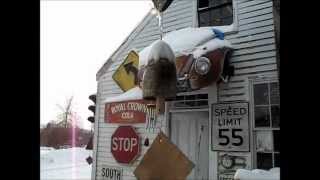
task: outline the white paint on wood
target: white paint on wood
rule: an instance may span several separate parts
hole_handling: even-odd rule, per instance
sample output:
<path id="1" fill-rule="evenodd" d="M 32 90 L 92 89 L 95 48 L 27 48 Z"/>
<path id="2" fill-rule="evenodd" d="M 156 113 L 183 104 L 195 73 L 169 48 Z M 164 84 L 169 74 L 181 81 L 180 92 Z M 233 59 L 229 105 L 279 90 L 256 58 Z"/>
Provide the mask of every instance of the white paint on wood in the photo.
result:
<path id="1" fill-rule="evenodd" d="M 245 8 L 239 9 L 239 14 L 247 13 L 249 12 L 258 11 L 262 9 L 269 8 L 267 7 L 272 7 L 272 2 L 268 2 L 264 3 L 258 4 L 254 6 L 250 6 Z"/>
<path id="2" fill-rule="evenodd" d="M 198 113 L 190 112 L 176 112 L 171 114 L 170 125 L 171 130 L 170 131 L 170 138 L 174 144 L 176 144 L 179 149 L 195 164 L 195 166 L 187 178 L 188 180 L 199 179 L 208 179 L 209 167 L 209 157 L 208 159 L 209 154 L 208 150 L 209 142 L 209 116 L 207 111 L 197 112 Z"/>
<path id="3" fill-rule="evenodd" d="M 239 0 L 238 3 L 239 10 L 240 9 L 246 8 L 251 6 L 255 6 L 262 3 L 268 2 L 271 0 L 255 0 L 247 1 Z"/>

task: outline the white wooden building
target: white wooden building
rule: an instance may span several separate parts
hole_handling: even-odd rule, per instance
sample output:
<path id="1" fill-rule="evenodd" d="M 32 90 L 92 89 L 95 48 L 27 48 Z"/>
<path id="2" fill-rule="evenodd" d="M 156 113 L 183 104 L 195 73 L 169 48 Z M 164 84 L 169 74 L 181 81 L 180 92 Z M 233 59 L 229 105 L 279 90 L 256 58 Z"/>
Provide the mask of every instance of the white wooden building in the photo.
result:
<path id="1" fill-rule="evenodd" d="M 280 112 L 279 97 L 278 68 L 277 63 L 280 59 L 277 55 L 274 9 L 273 0 L 205 0 L 200 3 L 196 0 L 174 0 L 163 16 L 163 27 L 165 33 L 188 27 L 213 26 L 226 25 L 225 38 L 232 43 L 234 50 L 231 59 L 231 63 L 235 68 L 234 76 L 226 83 L 214 84 L 206 88 L 191 92 L 179 93 L 176 101 L 166 102 L 166 120 L 158 125 L 170 138 L 196 165 L 189 177 L 193 179 L 228 179 L 228 173 L 221 167 L 220 158 L 226 153 L 231 157 L 238 157 L 245 162 L 245 166 L 240 168 L 253 169 L 257 168 L 264 169 L 279 167 L 280 159 L 279 141 L 280 123 L 279 110 Z M 119 125 L 104 123 L 105 105 L 103 101 L 108 98 L 124 93 L 113 80 L 112 75 L 131 50 L 141 51 L 145 47 L 161 37 L 158 26 L 158 19 L 149 12 L 115 52 L 110 57 L 97 73 L 96 77 L 97 83 L 97 103 L 94 132 L 94 148 L 92 170 L 92 180 L 101 179 L 101 170 L 105 165 L 119 168 L 123 170 L 123 179 L 135 179 L 133 171 L 149 147 L 141 144 L 142 152 L 131 166 L 118 164 L 110 152 L 110 145 L 111 135 Z M 249 148 L 247 152 L 231 152 L 217 151 L 212 148 L 213 112 L 213 105 L 227 102 L 230 103 L 247 102 L 249 106 L 249 126 L 248 130 Z M 146 131 L 144 124 L 133 124 L 141 138 L 150 137 L 150 145 L 158 132 L 150 133 Z M 237 162 L 241 167 L 241 162 Z"/>

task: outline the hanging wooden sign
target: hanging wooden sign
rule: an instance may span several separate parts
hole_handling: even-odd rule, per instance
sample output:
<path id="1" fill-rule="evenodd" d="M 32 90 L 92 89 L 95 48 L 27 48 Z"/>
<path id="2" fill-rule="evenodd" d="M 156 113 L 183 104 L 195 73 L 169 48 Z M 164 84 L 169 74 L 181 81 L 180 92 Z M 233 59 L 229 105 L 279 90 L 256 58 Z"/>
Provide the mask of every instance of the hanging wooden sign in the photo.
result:
<path id="1" fill-rule="evenodd" d="M 145 154 L 143 158 L 140 163 L 133 172 L 136 178 L 140 180 L 150 180 L 154 179 L 161 180 L 185 180 L 186 178 L 195 166 L 195 164 L 191 161 L 188 158 L 176 145 L 174 145 L 164 133 L 160 131 L 160 132 L 154 140 L 151 146 Z"/>
<path id="2" fill-rule="evenodd" d="M 129 101 L 117 102 L 107 103 L 105 106 L 105 122 L 108 123 L 130 124 L 133 123 L 144 123 L 146 122 L 146 118 L 148 111 L 148 106 L 154 104 L 154 102 L 153 101 L 145 100 L 131 100 Z"/>

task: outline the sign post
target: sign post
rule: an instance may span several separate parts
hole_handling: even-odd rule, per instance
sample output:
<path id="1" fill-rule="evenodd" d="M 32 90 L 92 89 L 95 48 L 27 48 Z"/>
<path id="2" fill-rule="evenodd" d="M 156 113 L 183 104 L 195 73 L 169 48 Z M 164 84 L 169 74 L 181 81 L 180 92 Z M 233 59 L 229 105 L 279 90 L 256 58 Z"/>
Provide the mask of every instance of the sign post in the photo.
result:
<path id="1" fill-rule="evenodd" d="M 116 130 L 111 137 L 111 152 L 114 157 L 118 163 L 130 164 L 132 162 L 136 159 L 139 153 L 140 149 L 140 139 L 138 135 L 132 126 L 119 126 Z"/>
<path id="2" fill-rule="evenodd" d="M 212 109 L 212 150 L 217 151 L 243 151 L 241 152 L 249 151 L 249 139 L 248 102 L 234 102 L 232 103 L 225 103 L 213 104 Z"/>

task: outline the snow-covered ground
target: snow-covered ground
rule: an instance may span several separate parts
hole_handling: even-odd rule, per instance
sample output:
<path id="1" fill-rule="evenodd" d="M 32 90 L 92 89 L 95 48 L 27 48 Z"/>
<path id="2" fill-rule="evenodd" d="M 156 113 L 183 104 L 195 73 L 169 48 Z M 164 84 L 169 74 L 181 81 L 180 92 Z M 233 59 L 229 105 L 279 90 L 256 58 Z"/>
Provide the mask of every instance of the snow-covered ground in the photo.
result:
<path id="1" fill-rule="evenodd" d="M 273 168 L 268 171 L 259 169 L 250 170 L 242 169 L 238 169 L 236 173 L 235 174 L 234 179 L 237 180 L 280 180 L 280 168 Z"/>
<path id="2" fill-rule="evenodd" d="M 91 180 L 91 166 L 86 161 L 86 159 L 89 155 L 92 156 L 92 151 L 84 148 L 80 148 L 56 149 L 44 147 L 41 147 L 40 171 L 41 180 L 70 180 L 74 179 L 81 180 Z"/>

